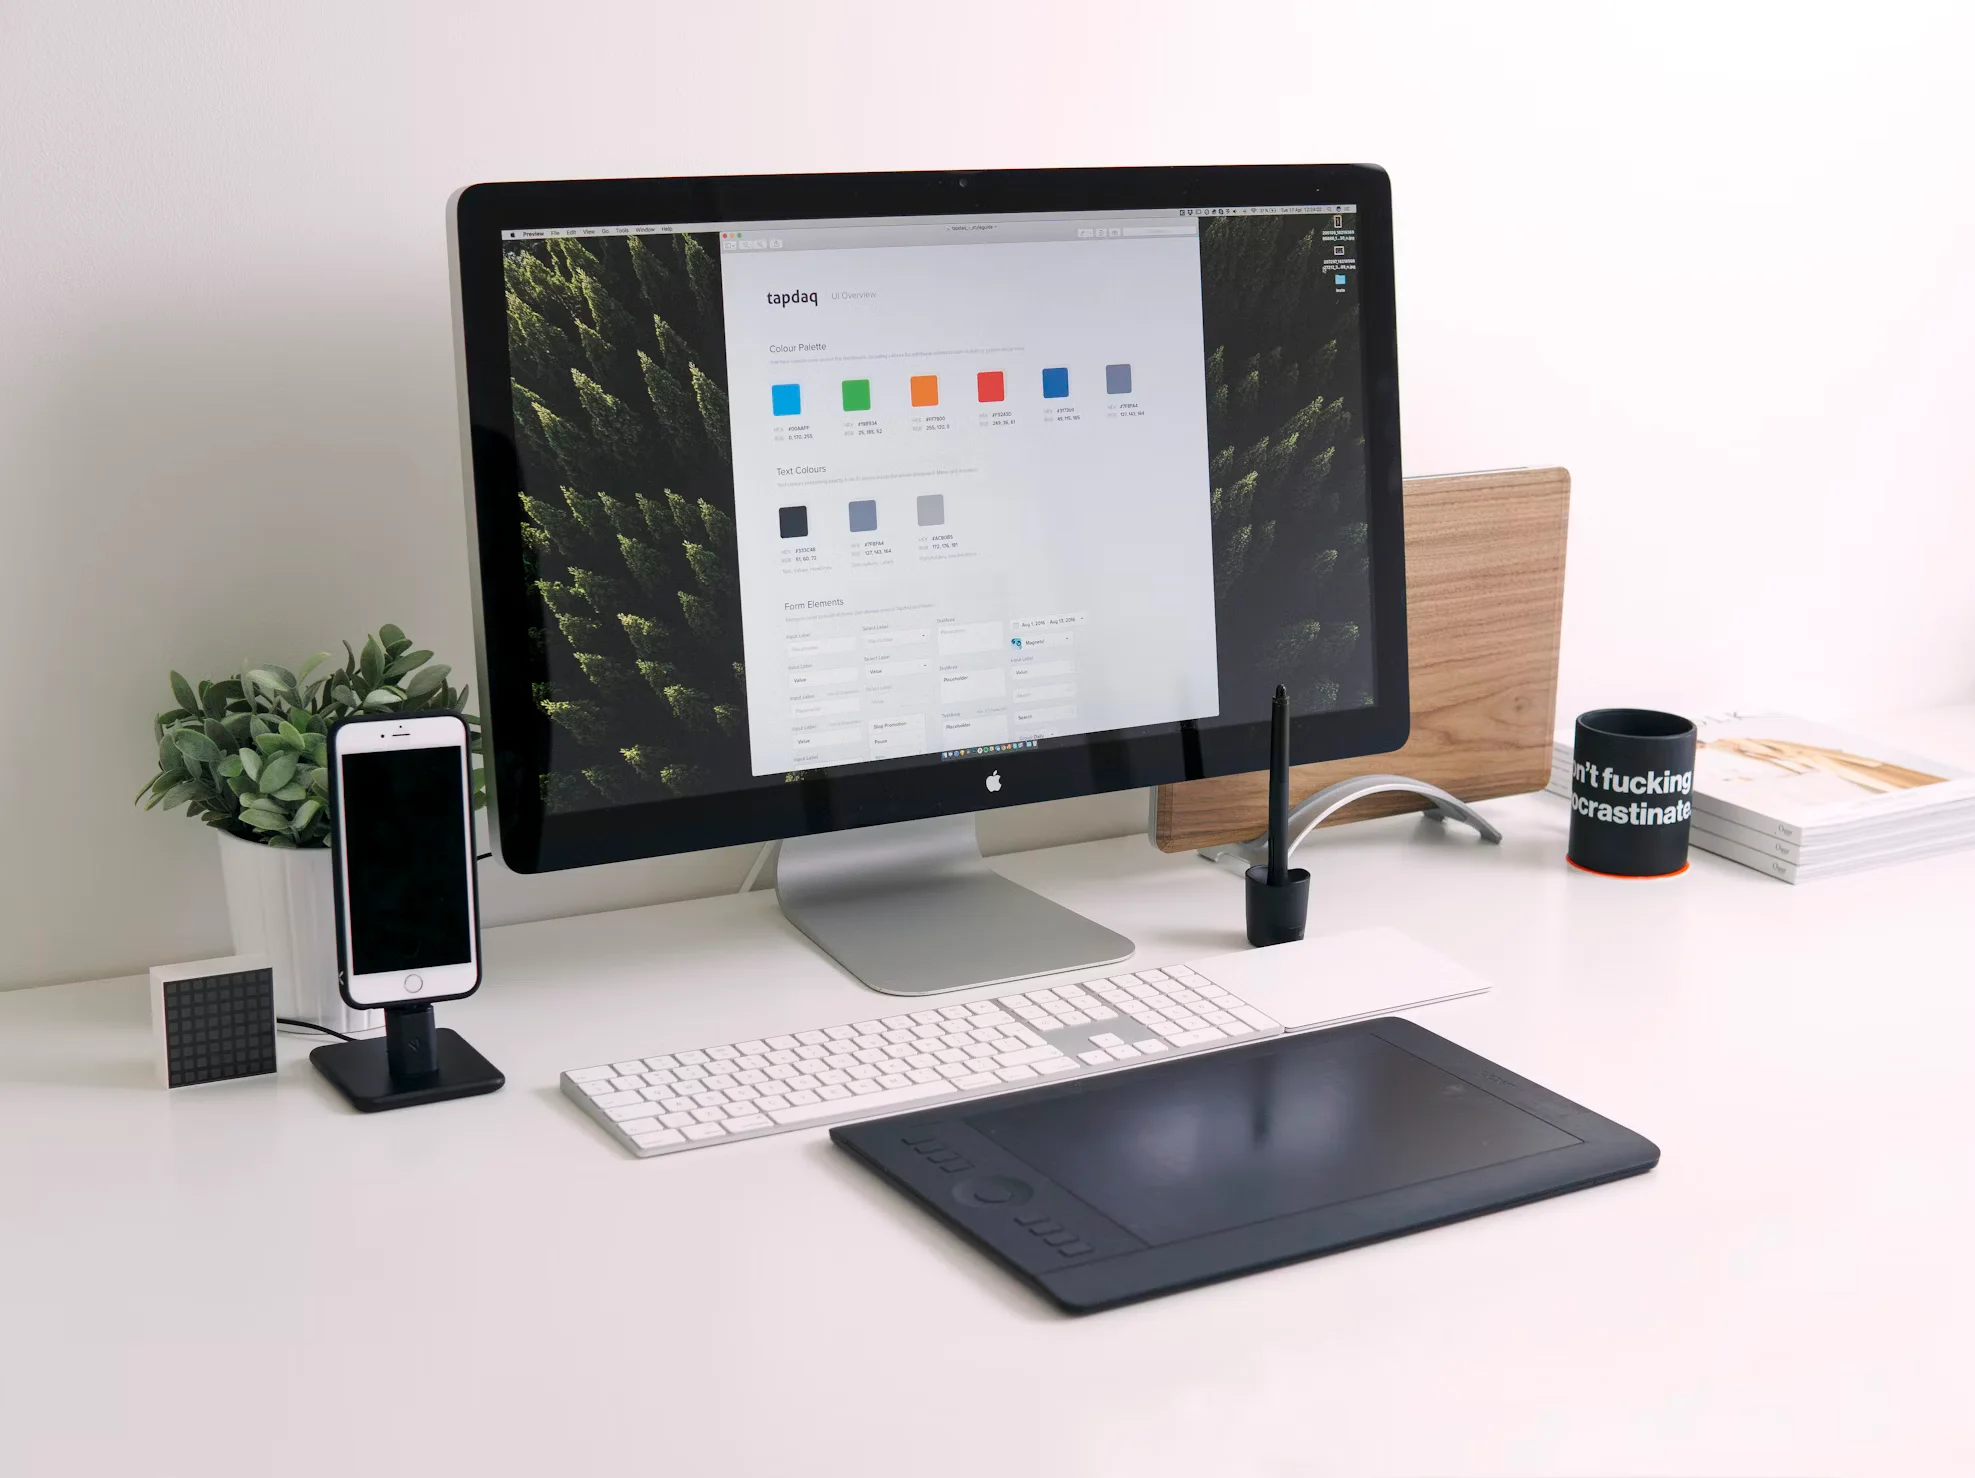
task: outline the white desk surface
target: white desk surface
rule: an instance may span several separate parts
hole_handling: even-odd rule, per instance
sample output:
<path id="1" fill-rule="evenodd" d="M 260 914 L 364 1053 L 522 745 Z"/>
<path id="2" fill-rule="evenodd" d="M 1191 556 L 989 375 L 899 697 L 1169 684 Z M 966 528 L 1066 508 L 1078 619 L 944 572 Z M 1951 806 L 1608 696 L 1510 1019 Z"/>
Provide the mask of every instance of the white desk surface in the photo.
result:
<path id="1" fill-rule="evenodd" d="M 871 1015 L 879 1004 L 785 926 L 766 892 L 491 931 L 483 993 L 441 1013 L 509 1074 L 496 1096 L 367 1117 L 348 1112 L 287 1038 L 279 1077 L 167 1095 L 152 1085 L 142 982 L 111 981 L 0 997 L 0 1474 L 543 1474 L 813 1475 L 1910 1474 L 1975 1472 L 1970 1094 L 1975 988 L 1969 965 L 1975 853 L 1793 888 L 1698 852 L 1686 879 L 1628 884 L 1567 870 L 1564 803 L 1538 795 L 1485 805 L 1508 839 L 1499 849 L 1410 817 L 1319 833 L 1299 856 L 1315 873 L 1313 932 L 1391 923 L 1492 979 L 1492 996 L 1418 1012 L 1418 1020 L 1653 1138 L 1665 1157 L 1652 1175 L 1083 1320 L 1063 1316 L 809 1131 L 641 1163 L 623 1156 L 557 1094 L 563 1067 Z M 1193 959 L 1240 946 L 1241 891 L 1232 876 L 1130 838 L 1002 859 L 1006 872 L 1131 935 L 1145 965 Z M 1975 758 L 1975 719 L 1954 731 Z"/>

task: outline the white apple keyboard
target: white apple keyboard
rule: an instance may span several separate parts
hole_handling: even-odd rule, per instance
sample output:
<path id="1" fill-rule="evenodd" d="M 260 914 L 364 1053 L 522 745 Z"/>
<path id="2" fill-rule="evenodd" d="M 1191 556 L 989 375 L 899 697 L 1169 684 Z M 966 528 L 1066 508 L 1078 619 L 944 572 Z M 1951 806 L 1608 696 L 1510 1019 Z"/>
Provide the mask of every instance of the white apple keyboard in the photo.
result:
<path id="1" fill-rule="evenodd" d="M 693 1047 L 569 1070 L 561 1075 L 562 1090 L 629 1152 L 644 1157 L 885 1114 L 938 1101 L 963 1101 L 1054 1080 L 1124 1069 L 1173 1056 L 1211 1051 L 1284 1033 L 1340 1024 L 1486 992 L 1487 982 L 1391 929 L 1372 929 L 1067 984 L 1047 985 L 767 1037 Z"/>

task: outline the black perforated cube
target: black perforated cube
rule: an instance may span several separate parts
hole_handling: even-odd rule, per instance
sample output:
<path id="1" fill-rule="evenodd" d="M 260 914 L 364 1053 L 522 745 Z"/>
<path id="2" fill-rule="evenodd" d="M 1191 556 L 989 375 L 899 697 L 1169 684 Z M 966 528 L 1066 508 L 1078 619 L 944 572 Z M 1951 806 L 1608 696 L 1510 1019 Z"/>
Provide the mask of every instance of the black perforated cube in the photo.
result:
<path id="1" fill-rule="evenodd" d="M 275 1026 L 271 969 L 263 968 L 233 973 L 208 975 L 164 981 L 161 989 L 167 1086 L 172 1088 L 276 1072 Z"/>

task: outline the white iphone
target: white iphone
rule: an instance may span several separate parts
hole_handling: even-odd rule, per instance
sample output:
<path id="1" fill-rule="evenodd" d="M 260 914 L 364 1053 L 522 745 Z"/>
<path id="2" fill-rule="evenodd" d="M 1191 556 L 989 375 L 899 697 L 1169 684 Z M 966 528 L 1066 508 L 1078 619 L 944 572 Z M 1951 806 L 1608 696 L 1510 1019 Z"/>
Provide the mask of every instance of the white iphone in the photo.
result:
<path id="1" fill-rule="evenodd" d="M 342 995 L 353 1007 L 375 1008 L 457 998 L 472 993 L 479 981 L 480 965 L 468 729 L 457 714 L 345 720 L 329 736 L 331 831 Z"/>

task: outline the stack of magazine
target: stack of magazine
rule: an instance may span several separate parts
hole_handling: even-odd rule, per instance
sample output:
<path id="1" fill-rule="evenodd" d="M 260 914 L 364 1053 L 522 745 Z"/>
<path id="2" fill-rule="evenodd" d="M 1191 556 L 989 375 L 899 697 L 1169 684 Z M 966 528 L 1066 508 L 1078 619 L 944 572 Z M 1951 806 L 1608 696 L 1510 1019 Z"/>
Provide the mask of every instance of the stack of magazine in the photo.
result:
<path id="1" fill-rule="evenodd" d="M 1699 720 L 1690 844 L 1792 883 L 1847 873 L 1975 846 L 1975 774 L 1787 715 L 1725 715 Z M 1555 743 L 1550 791 L 1568 797 L 1571 779 L 1571 739 L 1566 735 Z"/>

